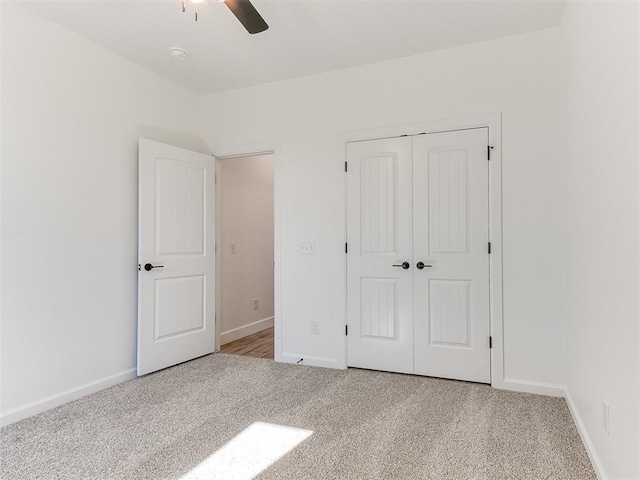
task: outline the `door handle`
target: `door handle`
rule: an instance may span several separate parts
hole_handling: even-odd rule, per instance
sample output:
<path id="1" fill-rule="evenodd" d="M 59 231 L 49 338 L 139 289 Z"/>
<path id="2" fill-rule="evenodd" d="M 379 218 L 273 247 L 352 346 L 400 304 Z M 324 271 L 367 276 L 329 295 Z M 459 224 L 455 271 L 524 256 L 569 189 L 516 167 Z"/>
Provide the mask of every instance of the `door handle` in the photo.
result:
<path id="1" fill-rule="evenodd" d="M 434 266 L 430 265 L 426 265 L 421 261 L 417 263 L 416 267 L 420 270 L 424 269 L 426 267 L 430 268 Z"/>
<path id="2" fill-rule="evenodd" d="M 406 262 L 406 261 L 401 264 L 394 264 L 393 267 L 400 267 L 406 270 L 410 268 L 410 266 L 409 262 Z"/>
<path id="3" fill-rule="evenodd" d="M 148 263 L 144 265 L 144 270 L 146 271 L 150 271 L 155 268 L 162 268 L 165 266 L 161 265 L 153 265 L 149 263 Z"/>

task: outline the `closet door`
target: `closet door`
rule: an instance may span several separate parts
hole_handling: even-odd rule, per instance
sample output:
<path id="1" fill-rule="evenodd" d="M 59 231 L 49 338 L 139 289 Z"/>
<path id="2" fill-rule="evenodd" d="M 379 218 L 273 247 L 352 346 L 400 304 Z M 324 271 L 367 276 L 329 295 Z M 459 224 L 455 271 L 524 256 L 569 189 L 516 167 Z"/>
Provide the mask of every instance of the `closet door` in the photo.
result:
<path id="1" fill-rule="evenodd" d="M 487 158 L 488 128 L 421 135 L 413 139 L 413 215 L 414 257 L 413 272 L 415 373 L 425 375 L 471 381 L 490 383 L 489 316 L 489 255 L 488 162 Z"/>
<path id="2" fill-rule="evenodd" d="M 349 143 L 347 147 L 348 170 L 347 175 L 347 239 L 348 243 L 347 266 L 348 366 L 407 373 L 413 373 L 413 311 L 412 219 L 411 215 L 412 193 L 412 137 L 386 139 Z"/>

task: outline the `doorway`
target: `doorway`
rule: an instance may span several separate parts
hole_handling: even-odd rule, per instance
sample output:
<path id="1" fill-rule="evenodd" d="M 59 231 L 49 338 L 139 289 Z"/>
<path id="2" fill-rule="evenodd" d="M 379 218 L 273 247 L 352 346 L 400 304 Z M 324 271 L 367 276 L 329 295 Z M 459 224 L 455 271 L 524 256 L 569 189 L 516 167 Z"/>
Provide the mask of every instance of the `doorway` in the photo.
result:
<path id="1" fill-rule="evenodd" d="M 347 235 L 348 245 L 347 268 L 347 346 L 349 366 L 491 383 L 490 329 L 489 142 L 488 127 L 347 143 Z"/>
<path id="2" fill-rule="evenodd" d="M 274 154 L 262 154 L 218 159 L 217 178 L 218 193 L 217 212 L 218 234 L 217 248 L 218 270 L 218 316 L 220 352 L 231 354 L 274 359 Z"/>

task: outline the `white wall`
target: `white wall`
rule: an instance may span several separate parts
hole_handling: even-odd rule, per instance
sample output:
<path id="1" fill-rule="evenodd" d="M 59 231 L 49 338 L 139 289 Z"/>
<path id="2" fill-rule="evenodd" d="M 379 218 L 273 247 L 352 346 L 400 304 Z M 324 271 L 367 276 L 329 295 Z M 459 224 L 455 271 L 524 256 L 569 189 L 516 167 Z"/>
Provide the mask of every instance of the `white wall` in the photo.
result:
<path id="1" fill-rule="evenodd" d="M 561 223 L 562 97 L 560 36 L 557 28 L 413 57 L 205 96 L 203 114 L 203 132 L 211 148 L 273 139 L 282 146 L 279 153 L 282 244 L 282 352 L 288 361 L 304 357 L 306 363 L 334 366 L 344 360 L 345 288 L 345 242 L 344 145 L 340 143 L 340 132 L 496 112 L 503 113 L 503 144 L 505 377 L 518 381 L 564 386 L 564 335 L 561 314 Z M 296 253 L 300 241 L 317 241 L 317 255 L 301 256 Z M 310 321 L 320 321 L 320 335 L 311 335 Z"/>
<path id="2" fill-rule="evenodd" d="M 20 8 L 4 4 L 2 18 L 2 252 L 2 280 L 1 407 L 4 423 L 75 396 L 74 389 L 86 392 L 130 376 L 135 364 L 137 281 L 137 137 L 143 136 L 197 150 L 204 147 L 196 138 L 199 133 L 200 109 L 198 96 L 62 28 Z"/>
<path id="3" fill-rule="evenodd" d="M 273 160 L 273 154 L 253 156 L 220 160 L 220 176 L 218 180 L 221 202 L 220 210 L 221 240 L 219 247 L 221 264 L 221 344 L 225 343 L 273 326 L 274 304 L 274 269 Z M 258 310 L 253 309 L 253 299 L 258 299 Z M 236 252 L 232 253 L 231 244 L 236 245 Z"/>
<path id="4" fill-rule="evenodd" d="M 505 376 L 518 382 L 567 386 L 571 403 L 597 465 L 608 478 L 639 478 L 640 424 L 638 294 L 640 285 L 639 110 L 640 9 L 633 2 L 570 2 L 561 28 L 251 88 L 205 96 L 202 120 L 209 148 L 272 140 L 278 143 L 282 241 L 282 353 L 318 364 L 339 365 L 344 358 L 344 189 L 342 132 L 495 112 L 503 113 L 503 180 Z M 2 4 L 1 255 L 1 407 L 4 422 L 131 375 L 135 365 L 136 273 L 137 136 L 142 136 L 206 152 L 200 140 L 200 99 L 195 95 L 39 17 L 15 7 Z M 601 401 L 611 407 L 611 435 L 606 435 L 601 428 Z M 300 241 L 317 241 L 317 255 L 300 257 L 296 252 Z M 310 335 L 310 321 L 320 321 L 320 335 Z"/>
<path id="5" fill-rule="evenodd" d="M 639 224 L 639 97 L 639 19 L 638 4 L 633 2 L 569 2 L 562 23 L 564 51 L 567 122 L 567 157 L 564 187 L 564 289 L 567 330 L 567 389 L 587 441 L 600 460 L 593 463 L 610 479 L 640 479 L 640 402 L 639 309 L 638 305 L 640 245 Z M 606 434 L 602 426 L 602 401 L 610 405 L 610 435 Z"/>

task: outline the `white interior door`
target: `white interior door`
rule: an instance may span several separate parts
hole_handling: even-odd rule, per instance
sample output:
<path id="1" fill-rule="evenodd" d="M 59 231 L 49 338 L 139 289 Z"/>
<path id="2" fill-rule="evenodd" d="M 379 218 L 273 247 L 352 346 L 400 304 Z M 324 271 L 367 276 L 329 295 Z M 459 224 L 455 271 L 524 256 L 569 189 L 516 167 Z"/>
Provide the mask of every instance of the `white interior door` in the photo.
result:
<path id="1" fill-rule="evenodd" d="M 138 330 L 137 374 L 142 375 L 213 352 L 215 331 L 215 162 L 213 157 L 145 139 L 139 139 L 139 219 Z"/>
<path id="2" fill-rule="evenodd" d="M 412 275 L 411 188 L 411 156 L 412 142 L 410 137 L 403 137 L 347 144 L 348 219 L 347 234 L 348 247 L 347 264 L 348 285 L 348 366 L 409 373 L 413 373 L 413 324 Z M 399 266 L 406 261 L 406 269 Z"/>
<path id="3" fill-rule="evenodd" d="M 432 376 L 490 383 L 489 316 L 489 207 L 489 168 L 487 158 L 488 128 L 421 135 L 413 139 L 413 184 L 414 266 L 420 261 L 426 266 L 414 269 L 414 339 L 415 373 Z"/>

